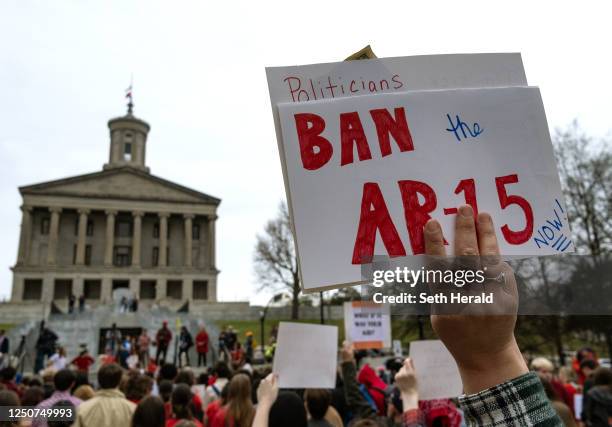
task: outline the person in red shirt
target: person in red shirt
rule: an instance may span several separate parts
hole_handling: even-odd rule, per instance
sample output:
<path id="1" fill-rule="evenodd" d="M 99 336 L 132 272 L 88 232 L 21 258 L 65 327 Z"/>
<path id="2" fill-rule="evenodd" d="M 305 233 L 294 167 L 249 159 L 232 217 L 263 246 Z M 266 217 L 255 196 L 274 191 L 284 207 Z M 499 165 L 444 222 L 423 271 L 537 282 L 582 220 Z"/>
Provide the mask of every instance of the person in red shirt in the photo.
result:
<path id="1" fill-rule="evenodd" d="M 87 349 L 83 349 L 77 357 L 73 359 L 70 363 L 78 368 L 76 369 L 80 372 L 88 373 L 91 365 L 95 363 L 95 361 L 89 354 Z"/>
<path id="2" fill-rule="evenodd" d="M 198 360 L 197 365 L 198 367 L 202 366 L 206 367 L 206 363 L 209 343 L 209 337 L 206 330 L 203 325 L 199 331 L 196 337 L 196 350 L 198 354 Z"/>

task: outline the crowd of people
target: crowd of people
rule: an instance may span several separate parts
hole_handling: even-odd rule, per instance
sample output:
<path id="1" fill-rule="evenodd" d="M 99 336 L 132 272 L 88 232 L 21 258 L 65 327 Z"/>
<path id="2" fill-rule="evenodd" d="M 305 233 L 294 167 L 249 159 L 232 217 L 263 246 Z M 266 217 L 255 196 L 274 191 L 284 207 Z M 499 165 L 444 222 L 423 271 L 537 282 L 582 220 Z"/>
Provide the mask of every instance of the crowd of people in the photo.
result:
<path id="1" fill-rule="evenodd" d="M 76 416 L 71 420 L 21 419 L 16 423 L 0 422 L 8 426 L 150 427 L 419 427 L 476 425 L 481 426 L 573 426 L 581 423 L 589 427 L 609 427 L 612 423 L 612 370 L 598 365 L 596 353 L 587 347 L 578 351 L 571 366 L 555 366 L 551 360 L 540 357 L 529 360 L 521 353 L 515 338 L 516 315 L 431 315 L 432 328 L 455 360 L 462 380 L 464 394 L 455 399 L 424 400 L 419 398 L 420 387 L 417 372 L 411 360 L 392 357 L 380 368 L 373 366 L 346 341 L 340 350 L 334 389 L 279 389 L 278 376 L 265 364 L 256 369 L 249 363 L 248 350 L 241 356 L 242 348 L 232 327 L 222 331 L 219 344 L 222 360 L 197 375 L 189 360 L 165 363 L 166 351 L 173 337 L 165 323 L 155 337 L 157 352 L 155 360 L 146 367 L 123 362 L 112 351 L 126 347 L 114 326 L 107 335 L 107 354 L 97 372 L 97 381 L 92 385 L 85 370 L 65 366 L 58 370 L 45 368 L 39 376 L 19 376 L 11 365 L 0 370 L 0 406 L 31 406 L 39 408 L 74 408 Z M 459 208 L 454 249 L 460 254 L 499 255 L 490 215 L 480 213 L 475 222 L 473 211 L 467 206 Z M 439 223 L 430 219 L 424 230 L 426 254 L 443 255 L 446 247 Z M 193 340 L 185 338 L 189 332 L 183 327 L 178 340 L 193 345 Z M 136 359 L 142 348 L 128 340 Z M 577 394 L 582 396 L 582 408 L 578 407 Z"/>
<path id="2" fill-rule="evenodd" d="M 420 400 L 416 371 L 410 359 L 389 358 L 383 366 L 377 368 L 364 361 L 365 351 L 356 351 L 347 343 L 341 348 L 335 389 L 279 390 L 276 377 L 267 364 L 255 370 L 250 366 L 233 369 L 231 364 L 222 361 L 196 375 L 193 368 L 166 362 L 153 372 L 137 368 L 127 369 L 114 362 L 104 363 L 97 372 L 97 381 L 91 383 L 86 372 L 76 366 L 67 365 L 57 370 L 44 370 L 41 376 L 19 376 L 13 367 L 5 367 L 0 372 L 0 406 L 22 406 L 42 409 L 73 408 L 76 414 L 71 421 L 47 421 L 43 419 L 21 419 L 19 423 L 0 422 L 3 426 L 59 426 L 208 427 L 406 427 L 439 426 L 459 427 L 480 420 L 483 425 L 494 425 L 465 397 L 454 399 Z M 577 425 L 576 417 L 582 419 L 587 426 L 608 426 L 612 412 L 612 369 L 597 366 L 597 359 L 592 349 L 584 348 L 577 353 L 573 366 L 564 366 L 557 369 L 549 359 L 538 357 L 530 362 L 532 372 L 521 376 L 526 385 L 513 384 L 519 389 L 516 393 L 531 405 L 541 405 L 540 414 L 548 423 L 521 424 L 518 420 L 516 425 Z M 582 393 L 585 399 L 579 414 L 574 405 L 576 393 Z M 552 412 L 546 413 L 544 404 L 549 405 Z M 481 392 L 478 398 L 486 400 L 486 395 Z"/>

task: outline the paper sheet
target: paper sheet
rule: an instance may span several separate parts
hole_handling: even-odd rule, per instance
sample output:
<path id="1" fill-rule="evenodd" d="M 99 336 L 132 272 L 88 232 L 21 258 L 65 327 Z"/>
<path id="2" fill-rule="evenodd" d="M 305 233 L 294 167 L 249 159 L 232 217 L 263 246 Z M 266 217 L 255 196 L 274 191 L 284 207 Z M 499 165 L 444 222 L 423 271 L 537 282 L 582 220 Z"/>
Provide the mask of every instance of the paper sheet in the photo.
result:
<path id="1" fill-rule="evenodd" d="M 512 87 L 393 93 L 302 103 L 285 103 L 279 105 L 284 145 L 283 156 L 303 286 L 306 291 L 363 282 L 361 275 L 361 258 L 356 259 L 355 253 L 363 254 L 357 237 L 361 235 L 363 211 L 381 212 L 387 208 L 395 234 L 383 242 L 379 228 L 374 229 L 376 235 L 373 255 L 400 257 L 423 252 L 422 223 L 416 223 L 415 206 L 433 206 L 425 212 L 441 222 L 445 236 L 451 245 L 446 252 L 452 254 L 455 215 L 457 207 L 467 202 L 492 215 L 496 228 L 502 255 L 531 256 L 573 251 L 573 247 L 546 118 L 539 90 L 531 87 Z M 403 122 L 407 136 L 401 145 L 391 132 L 383 131 L 381 137 L 372 111 L 381 111 L 397 123 Z M 341 135 L 349 135 L 344 144 Z"/>
<path id="2" fill-rule="evenodd" d="M 273 363 L 273 373 L 278 374 L 279 388 L 335 388 L 338 346 L 338 328 L 333 326 L 284 322 L 279 322 L 277 346 Z"/>
<path id="3" fill-rule="evenodd" d="M 415 369 L 418 383 L 419 397 L 420 400 L 426 400 L 448 398 L 453 398 L 462 394 L 463 387 L 457 366 L 453 358 L 441 341 L 437 340 L 426 340 L 422 341 L 414 341 L 410 343 L 410 358 L 412 359 Z"/>

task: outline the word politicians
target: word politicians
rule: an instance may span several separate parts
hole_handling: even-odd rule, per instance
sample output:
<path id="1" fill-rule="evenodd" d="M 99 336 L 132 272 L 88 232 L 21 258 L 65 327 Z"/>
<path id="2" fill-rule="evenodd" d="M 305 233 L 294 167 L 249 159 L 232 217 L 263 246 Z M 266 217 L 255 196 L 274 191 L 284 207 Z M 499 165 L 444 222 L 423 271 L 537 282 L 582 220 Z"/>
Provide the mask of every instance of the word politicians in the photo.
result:
<path id="1" fill-rule="evenodd" d="M 299 102 L 325 99 L 348 94 L 367 94 L 401 89 L 404 85 L 397 73 L 387 79 L 371 80 L 360 78 L 343 81 L 341 77 L 334 79 L 330 76 L 325 79 L 303 79 L 297 76 L 289 76 L 283 79 L 287 86 L 293 102 Z"/>

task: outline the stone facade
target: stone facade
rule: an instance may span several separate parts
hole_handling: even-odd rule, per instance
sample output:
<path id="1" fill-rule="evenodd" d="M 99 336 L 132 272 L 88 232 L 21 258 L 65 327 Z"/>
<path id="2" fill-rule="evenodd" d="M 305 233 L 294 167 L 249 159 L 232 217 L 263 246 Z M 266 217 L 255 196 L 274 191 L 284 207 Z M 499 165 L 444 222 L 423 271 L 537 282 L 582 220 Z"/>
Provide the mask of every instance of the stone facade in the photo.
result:
<path id="1" fill-rule="evenodd" d="M 89 306 L 111 302 L 113 289 L 128 288 L 143 304 L 164 303 L 175 305 L 185 301 L 216 302 L 218 270 L 215 265 L 215 226 L 220 200 L 152 175 L 145 162 L 146 144 L 150 126 L 146 123 L 130 114 L 108 121 L 111 139 L 109 159 L 102 171 L 19 188 L 23 201 L 21 208 L 23 214 L 17 262 L 13 268 L 12 302 L 54 304 L 65 308 L 69 295 L 84 295 Z"/>

